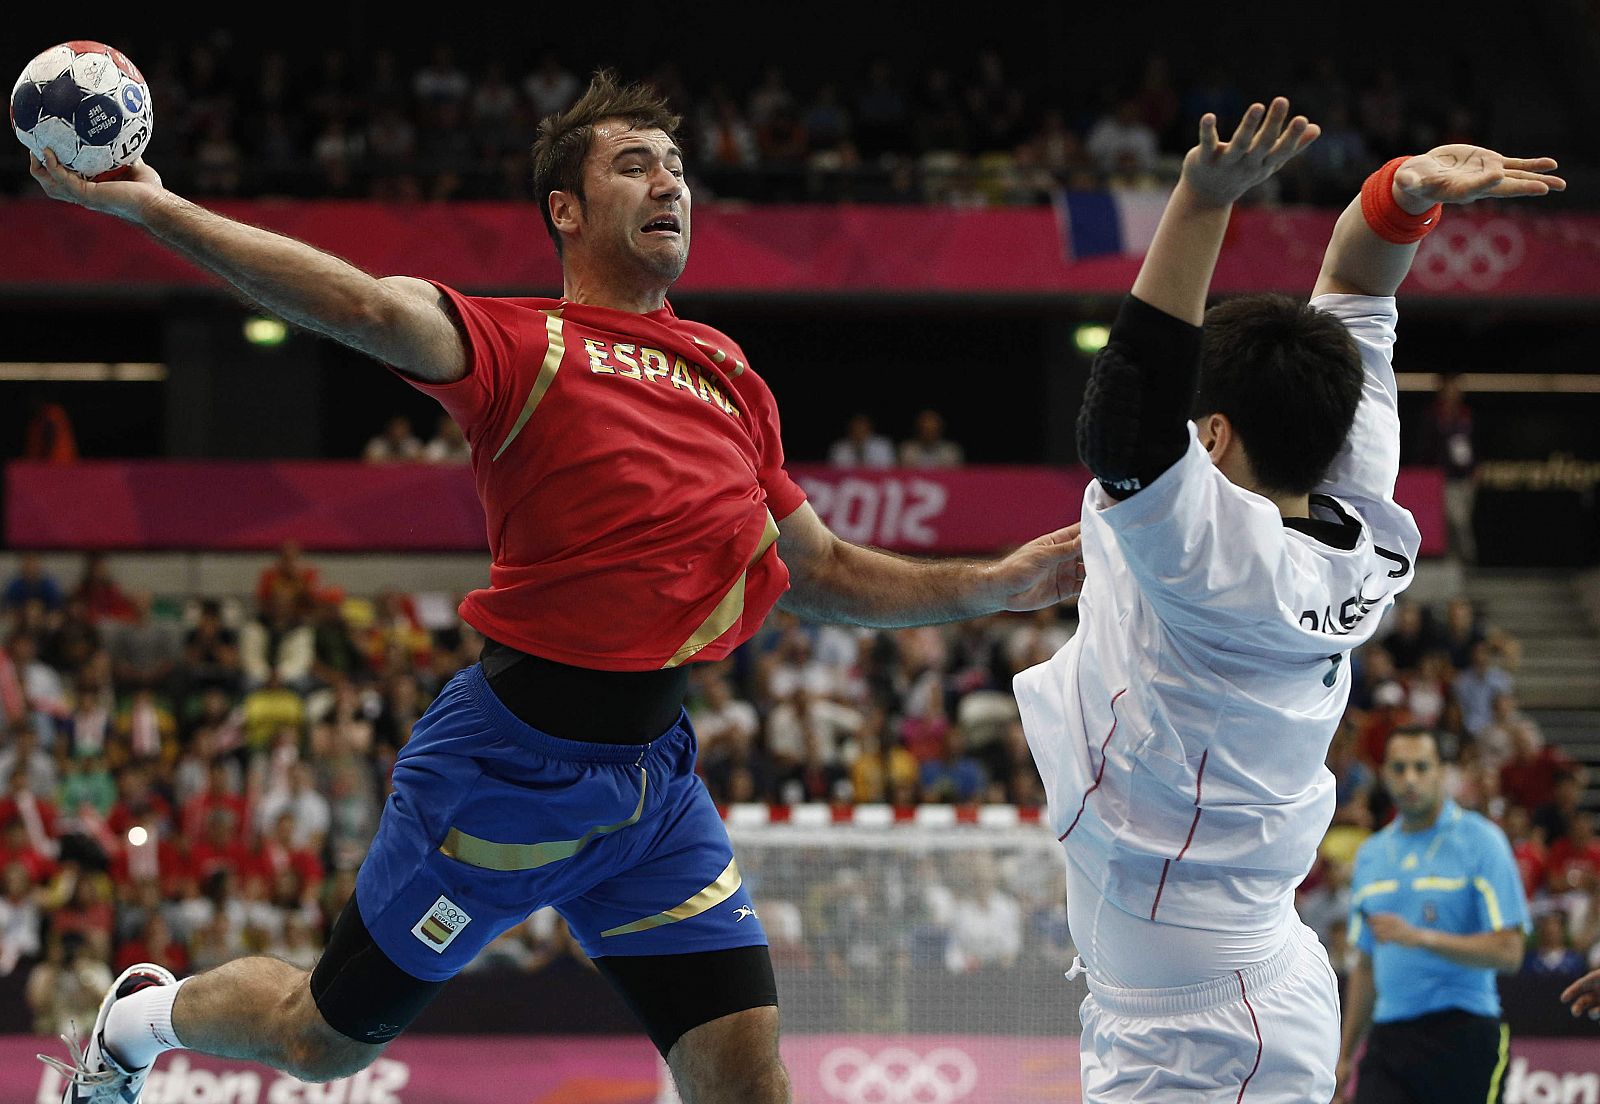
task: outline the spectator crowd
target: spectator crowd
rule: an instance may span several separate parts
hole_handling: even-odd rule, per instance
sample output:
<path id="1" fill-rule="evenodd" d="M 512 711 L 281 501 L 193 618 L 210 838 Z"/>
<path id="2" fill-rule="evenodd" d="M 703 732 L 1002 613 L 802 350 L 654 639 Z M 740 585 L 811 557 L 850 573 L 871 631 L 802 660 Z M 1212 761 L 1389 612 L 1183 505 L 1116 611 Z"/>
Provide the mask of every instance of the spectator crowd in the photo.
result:
<path id="1" fill-rule="evenodd" d="M 1164 54 L 1152 54 L 1090 93 L 1051 92 L 1025 82 L 998 49 L 982 47 L 965 66 L 906 72 L 885 56 L 865 65 L 854 79 L 799 80 L 799 69 L 772 64 L 754 80 L 734 83 L 715 70 L 701 80 L 669 60 L 624 78 L 648 81 L 679 111 L 691 182 L 702 198 L 929 203 L 976 206 L 1044 203 L 1059 189 L 1152 188 L 1170 184 L 1203 112 L 1217 112 L 1225 133 L 1260 90 L 1246 89 L 1220 69 L 1179 72 Z M 355 56 L 339 47 L 305 50 L 259 49 L 220 30 L 197 41 L 153 43 L 142 64 L 160 109 L 149 158 L 178 191 L 200 198 L 279 196 L 394 200 L 527 199 L 530 149 L 541 117 L 565 109 L 582 93 L 588 74 L 553 49 L 517 66 L 490 52 L 470 59 L 443 41 L 416 57 L 383 45 Z M 1472 105 L 1428 79 L 1410 81 L 1395 69 L 1362 70 L 1359 85 L 1329 56 L 1303 68 L 1283 91 L 1324 129 L 1320 141 L 1255 199 L 1340 204 L 1376 163 L 1481 131 Z M 32 182 L 18 173 L 12 190 L 27 191 Z M 145 45 L 127 43 L 136 59 Z"/>
<path id="2" fill-rule="evenodd" d="M 965 447 L 947 437 L 943 415 L 931 408 L 916 413 L 911 434 L 898 444 L 878 431 L 871 415 L 856 412 L 847 421 L 844 434 L 829 446 L 826 462 L 838 468 L 959 468 L 966 462 Z M 360 457 L 366 463 L 389 463 L 470 464 L 471 450 L 458 424 L 447 414 L 438 414 L 433 436 L 425 442 L 417 433 L 409 415 L 396 413 L 389 416 L 381 429 L 367 440 Z"/>
<path id="3" fill-rule="evenodd" d="M 1574 976 L 1600 964 L 1600 840 L 1596 839 L 1594 814 L 1583 807 L 1588 768 L 1543 737 L 1538 722 L 1521 708 L 1515 687 L 1522 651 L 1516 638 L 1480 618 L 1466 597 L 1456 596 L 1437 609 L 1403 598 L 1389 617 L 1385 634 L 1352 657 L 1352 698 L 1327 758 L 1335 778 L 1337 807 L 1314 868 L 1297 892 L 1302 918 L 1318 932 L 1339 970 L 1352 964 L 1345 931 L 1350 909 L 1350 877 L 1359 844 L 1393 817 L 1393 806 L 1380 778 L 1385 741 L 1396 729 L 1421 726 L 1438 732 L 1445 766 L 1447 795 L 1464 808 L 1483 814 L 1501 827 L 1510 842 L 1535 922 L 1524 967 L 1527 972 Z"/>
<path id="4" fill-rule="evenodd" d="M 482 638 L 457 618 L 453 597 L 389 589 L 370 596 L 344 593 L 291 543 L 263 567 L 249 596 L 154 595 L 122 585 L 101 553 L 85 555 L 80 577 L 64 584 L 28 554 L 0 594 L 6 624 L 0 671 L 0 975 L 25 976 L 39 1031 L 91 1017 L 104 983 L 125 964 L 150 958 L 191 973 L 249 952 L 313 963 L 377 825 L 395 755 L 440 687 L 477 657 Z M 782 610 L 727 660 L 693 667 L 688 708 L 700 742 L 700 773 L 717 803 L 1042 806 L 1044 799 L 1010 689 L 1013 674 L 1055 653 L 1077 628 L 1071 604 L 1025 614 L 999 614 L 937 627 L 885 630 L 809 624 Z M 1538 920 L 1527 969 L 1565 974 L 1600 962 L 1600 848 L 1592 815 L 1582 809 L 1583 768 L 1546 742 L 1516 698 L 1519 645 L 1458 597 L 1438 608 L 1402 601 L 1379 640 L 1352 657 L 1353 698 L 1327 759 L 1337 781 L 1338 809 L 1298 904 L 1342 966 L 1351 864 L 1358 844 L 1392 815 L 1378 773 L 1385 737 L 1398 726 L 1421 723 L 1442 732 L 1453 799 L 1494 819 L 1508 833 Z M 787 851 L 755 842 L 743 862 L 782 966 L 858 977 L 932 964 L 958 974 L 1008 967 L 1039 951 L 1071 961 L 1059 885 L 1024 855 L 863 853 L 849 862 Z M 545 911 L 502 936 L 473 967 L 536 969 L 560 956 L 581 957 L 559 919 Z M 861 915 L 863 885 L 894 904 L 875 918 Z M 856 1008 L 866 1023 L 883 1008 Z"/>

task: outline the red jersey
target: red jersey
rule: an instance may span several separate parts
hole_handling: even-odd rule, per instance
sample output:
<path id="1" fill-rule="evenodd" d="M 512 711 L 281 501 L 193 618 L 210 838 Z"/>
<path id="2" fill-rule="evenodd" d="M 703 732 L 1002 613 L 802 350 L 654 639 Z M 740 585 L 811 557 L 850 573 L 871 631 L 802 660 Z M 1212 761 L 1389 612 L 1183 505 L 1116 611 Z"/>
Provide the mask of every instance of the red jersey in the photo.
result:
<path id="1" fill-rule="evenodd" d="M 37 817 L 39 830 L 47 837 L 56 838 L 57 811 L 51 802 L 35 797 L 32 802 L 31 815 L 14 796 L 0 797 L 0 828 L 4 828 L 14 819 L 26 820 L 30 815 Z"/>
<path id="2" fill-rule="evenodd" d="M 237 883 L 257 874 L 264 873 L 256 857 L 246 845 L 237 838 L 230 838 L 226 843 L 218 844 L 205 840 L 194 843 L 189 856 L 192 872 L 203 882 L 219 870 L 226 869 L 231 872 Z"/>
<path id="3" fill-rule="evenodd" d="M 180 977 L 188 972 L 189 961 L 186 949 L 181 942 L 169 939 L 164 946 L 159 947 L 148 945 L 140 937 L 120 945 L 116 953 L 113 968 L 121 972 L 136 964 L 148 962 L 159 962 Z"/>
<path id="4" fill-rule="evenodd" d="M 147 879 L 155 879 L 166 896 L 180 897 L 180 884 L 185 878 L 198 877 L 192 863 L 192 857 L 187 850 L 179 847 L 175 841 L 166 838 L 158 832 L 154 853 L 149 852 L 149 843 L 137 849 L 131 846 L 118 846 L 112 854 L 108 871 L 114 883 L 119 887 L 126 888 L 137 882 Z"/>
<path id="5" fill-rule="evenodd" d="M 1512 759 L 1503 764 L 1500 770 L 1500 789 L 1505 798 L 1534 811 L 1549 801 L 1554 794 L 1556 772 L 1574 766 L 1574 761 L 1552 745 L 1542 745 L 1531 757 L 1524 759 Z"/>
<path id="6" fill-rule="evenodd" d="M 268 839 L 260 848 L 257 855 L 258 867 L 271 880 L 276 878 L 285 870 L 291 870 L 299 880 L 302 891 L 320 886 L 324 878 L 323 866 L 316 853 L 308 848 L 296 850 L 285 848 L 275 840 Z"/>
<path id="7" fill-rule="evenodd" d="M 1542 888 L 1546 876 L 1547 858 L 1545 850 L 1535 839 L 1525 839 L 1513 845 L 1513 856 L 1523 883 L 1525 892 L 1530 899 Z"/>
<path id="8" fill-rule="evenodd" d="M 788 572 L 776 553 L 777 524 L 806 498 L 784 470 L 776 401 L 735 343 L 711 327 L 678 319 L 669 306 L 643 315 L 554 299 L 468 297 L 440 284 L 461 316 L 469 348 L 467 377 L 441 386 L 401 377 L 442 403 L 470 442 L 477 493 L 485 511 L 491 555 L 490 587 L 471 592 L 460 605 L 462 618 L 493 640 L 558 662 L 602 670 L 647 670 L 724 657 L 756 631 L 788 585 Z"/>
<path id="9" fill-rule="evenodd" d="M 1549 847 L 1547 861 L 1547 877 L 1552 891 L 1559 892 L 1569 889 L 1587 889 L 1590 881 L 1600 875 L 1600 840 L 1592 839 L 1582 846 L 1575 844 L 1569 836 L 1558 840 Z"/>
<path id="10" fill-rule="evenodd" d="M 182 807 L 180 822 L 181 833 L 193 840 L 200 840 L 204 838 L 209 817 L 216 809 L 224 810 L 232 816 L 233 831 L 241 837 L 248 836 L 251 826 L 247 801 L 239 795 L 206 793 L 190 798 Z"/>

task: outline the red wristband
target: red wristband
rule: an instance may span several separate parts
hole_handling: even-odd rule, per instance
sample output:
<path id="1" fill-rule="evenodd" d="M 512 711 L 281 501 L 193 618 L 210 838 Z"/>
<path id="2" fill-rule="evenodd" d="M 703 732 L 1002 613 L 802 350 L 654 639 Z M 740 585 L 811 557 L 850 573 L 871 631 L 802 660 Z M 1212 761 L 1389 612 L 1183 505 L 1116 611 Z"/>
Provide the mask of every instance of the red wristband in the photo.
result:
<path id="1" fill-rule="evenodd" d="M 1398 169 L 1408 158 L 1398 156 L 1367 177 L 1361 190 L 1361 209 L 1366 222 L 1379 237 L 1394 244 L 1410 244 L 1418 241 L 1437 226 L 1442 212 L 1442 204 L 1436 204 L 1423 213 L 1415 215 L 1408 213 L 1395 202 L 1393 195 L 1393 181 Z"/>

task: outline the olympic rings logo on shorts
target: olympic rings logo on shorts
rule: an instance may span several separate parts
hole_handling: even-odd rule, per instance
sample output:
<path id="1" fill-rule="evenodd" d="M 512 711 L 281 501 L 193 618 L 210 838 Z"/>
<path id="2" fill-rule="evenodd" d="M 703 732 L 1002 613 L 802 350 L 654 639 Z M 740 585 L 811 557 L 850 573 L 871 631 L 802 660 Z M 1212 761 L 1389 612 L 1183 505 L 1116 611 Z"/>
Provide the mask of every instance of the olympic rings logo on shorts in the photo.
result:
<path id="1" fill-rule="evenodd" d="M 890 1047 L 873 1056 L 855 1047 L 842 1047 L 829 1052 L 820 1063 L 819 1074 L 824 1089 L 831 1099 L 853 1104 L 950 1104 L 968 1097 L 977 1084 L 978 1072 L 973 1059 L 964 1051 L 950 1047 L 938 1048 L 923 1056 L 905 1047 Z"/>
<path id="2" fill-rule="evenodd" d="M 1458 222 L 1447 219 L 1423 240 L 1412 270 L 1421 284 L 1429 288 L 1442 289 L 1458 286 L 1469 290 L 1484 291 L 1494 289 L 1505 275 L 1517 268 L 1525 257 L 1526 245 L 1522 231 L 1512 222 L 1502 219 L 1479 222 Z"/>
<path id="3" fill-rule="evenodd" d="M 463 925 L 472 919 L 457 907 L 446 905 L 444 906 L 436 906 L 432 911 L 432 915 L 444 923 L 453 927 Z"/>

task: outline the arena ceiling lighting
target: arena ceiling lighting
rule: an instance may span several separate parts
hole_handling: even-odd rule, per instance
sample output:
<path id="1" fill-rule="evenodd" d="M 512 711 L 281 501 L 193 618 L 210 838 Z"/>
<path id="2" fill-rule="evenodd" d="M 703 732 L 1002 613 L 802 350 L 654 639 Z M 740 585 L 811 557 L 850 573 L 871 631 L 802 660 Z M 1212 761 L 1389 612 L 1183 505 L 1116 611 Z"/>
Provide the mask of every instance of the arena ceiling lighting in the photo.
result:
<path id="1" fill-rule="evenodd" d="M 168 371 L 166 364 L 150 362 L 0 362 L 0 381 L 81 382 L 158 382 L 167 380 Z"/>

